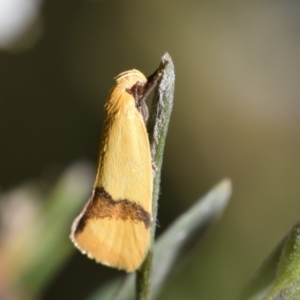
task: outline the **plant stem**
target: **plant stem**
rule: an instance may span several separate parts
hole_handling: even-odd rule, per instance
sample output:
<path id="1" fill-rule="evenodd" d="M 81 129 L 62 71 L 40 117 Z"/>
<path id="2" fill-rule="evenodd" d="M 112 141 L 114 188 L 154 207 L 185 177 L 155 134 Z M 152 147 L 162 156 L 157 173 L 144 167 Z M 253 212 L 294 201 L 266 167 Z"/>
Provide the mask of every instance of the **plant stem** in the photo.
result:
<path id="1" fill-rule="evenodd" d="M 156 223 L 161 174 L 161 169 L 163 158 L 163 154 L 168 127 L 173 104 L 175 81 L 174 65 L 169 54 L 165 53 L 161 60 L 160 68 L 162 69 L 162 76 L 154 92 L 147 129 L 149 134 L 150 146 L 153 162 L 156 168 L 153 180 L 152 213 L 153 219 L 151 229 L 151 238 L 149 251 L 141 267 L 137 272 L 136 279 L 136 300 L 151 300 L 151 285 L 152 269 L 153 251 Z"/>

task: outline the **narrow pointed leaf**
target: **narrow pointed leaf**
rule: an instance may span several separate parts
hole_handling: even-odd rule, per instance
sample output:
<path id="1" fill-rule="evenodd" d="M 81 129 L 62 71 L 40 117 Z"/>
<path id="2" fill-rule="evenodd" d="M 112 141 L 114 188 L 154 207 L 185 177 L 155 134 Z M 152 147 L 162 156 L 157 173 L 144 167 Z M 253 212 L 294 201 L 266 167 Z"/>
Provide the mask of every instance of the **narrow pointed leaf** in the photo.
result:
<path id="1" fill-rule="evenodd" d="M 70 229 L 69 225 L 80 207 L 85 200 L 90 191 L 92 179 L 92 171 L 90 167 L 83 163 L 79 163 L 70 167 L 61 177 L 46 201 L 46 204 L 40 216 L 35 225 L 38 230 L 38 239 L 32 247 L 31 255 L 32 257 L 32 263 L 22 274 L 22 279 L 31 293 L 38 294 L 43 288 L 47 282 L 69 256 L 73 248 L 72 244 L 68 238 Z"/>
<path id="2" fill-rule="evenodd" d="M 186 212 L 179 217 L 158 239 L 154 248 L 154 257 L 152 289 L 153 298 L 157 296 L 165 281 L 177 262 L 188 255 L 191 244 L 196 243 L 202 236 L 204 232 L 208 229 L 210 224 L 222 213 L 228 203 L 231 192 L 231 180 L 225 179 L 215 187 L 206 195 L 200 199 Z M 105 298 L 106 286 L 97 291 L 89 300 L 105 299 L 110 300 L 133 300 L 135 291 L 134 284 L 135 274 L 128 275 L 122 287 L 118 289 L 120 283 L 119 279 L 109 284 L 114 285 L 118 292 L 111 299 Z"/>
<path id="3" fill-rule="evenodd" d="M 243 291 L 239 299 L 240 300 L 272 300 L 279 299 L 283 300 L 287 299 L 291 300 L 296 299 L 300 299 L 299 295 L 300 287 L 300 222 L 298 221 L 293 227 L 289 233 L 270 255 L 260 268 L 253 278 Z"/>

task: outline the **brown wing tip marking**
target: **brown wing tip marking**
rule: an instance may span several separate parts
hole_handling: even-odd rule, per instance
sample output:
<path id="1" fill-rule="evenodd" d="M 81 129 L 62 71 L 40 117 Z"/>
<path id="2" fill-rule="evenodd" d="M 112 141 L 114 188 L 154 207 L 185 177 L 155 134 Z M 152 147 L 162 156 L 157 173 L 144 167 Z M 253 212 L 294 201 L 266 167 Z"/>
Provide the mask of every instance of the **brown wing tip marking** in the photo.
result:
<path id="1" fill-rule="evenodd" d="M 139 205 L 132 201 L 125 199 L 113 200 L 109 193 L 105 191 L 103 187 L 99 188 L 95 188 L 91 197 L 85 209 L 85 212 L 81 216 L 76 225 L 75 234 L 82 232 L 88 220 L 95 219 L 107 218 L 116 219 L 120 219 L 124 221 L 130 219 L 134 222 L 140 222 L 144 223 L 146 229 L 150 228 L 151 222 L 151 215 L 146 211 Z"/>

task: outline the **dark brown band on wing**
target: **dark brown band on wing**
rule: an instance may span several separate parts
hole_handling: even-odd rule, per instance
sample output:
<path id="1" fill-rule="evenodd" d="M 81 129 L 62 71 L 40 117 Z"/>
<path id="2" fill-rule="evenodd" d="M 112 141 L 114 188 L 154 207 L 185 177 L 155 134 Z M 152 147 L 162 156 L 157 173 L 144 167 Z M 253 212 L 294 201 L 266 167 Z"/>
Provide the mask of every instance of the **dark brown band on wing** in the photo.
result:
<path id="1" fill-rule="evenodd" d="M 149 228 L 151 224 L 151 215 L 147 212 L 139 205 L 133 202 L 126 199 L 114 200 L 112 198 L 103 188 L 95 188 L 92 197 L 89 202 L 84 213 L 78 222 L 75 230 L 75 234 L 80 233 L 84 229 L 85 225 L 88 220 L 93 219 L 109 218 L 125 220 L 130 219 L 135 222 L 143 222 L 146 228 Z"/>

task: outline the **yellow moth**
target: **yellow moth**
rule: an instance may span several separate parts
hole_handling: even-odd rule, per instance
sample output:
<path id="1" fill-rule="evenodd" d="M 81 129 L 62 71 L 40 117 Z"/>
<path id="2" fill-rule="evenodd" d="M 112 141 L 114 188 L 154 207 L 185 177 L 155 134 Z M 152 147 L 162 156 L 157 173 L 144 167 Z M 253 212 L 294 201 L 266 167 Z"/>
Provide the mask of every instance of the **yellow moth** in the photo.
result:
<path id="1" fill-rule="evenodd" d="M 152 220 L 152 162 L 148 136 L 145 123 L 147 119 L 147 107 L 145 103 L 145 98 L 153 88 L 161 74 L 157 72 L 147 78 L 137 70 L 131 70 L 119 74 L 116 78 L 116 85 L 112 88 L 105 106 L 106 116 L 102 133 L 98 169 L 92 194 L 82 211 L 74 221 L 70 236 L 76 247 L 91 258 L 105 265 L 131 272 L 139 268 L 148 251 L 150 240 L 150 228 Z"/>

